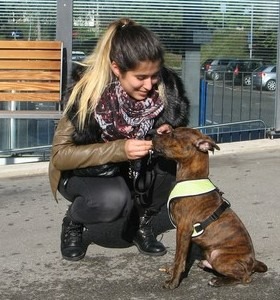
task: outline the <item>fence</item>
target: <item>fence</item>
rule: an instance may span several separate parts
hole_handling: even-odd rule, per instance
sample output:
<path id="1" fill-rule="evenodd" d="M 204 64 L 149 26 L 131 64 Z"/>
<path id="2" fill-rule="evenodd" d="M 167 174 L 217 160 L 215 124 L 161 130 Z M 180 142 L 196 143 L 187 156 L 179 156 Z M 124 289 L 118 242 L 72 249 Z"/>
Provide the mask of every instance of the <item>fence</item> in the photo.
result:
<path id="1" fill-rule="evenodd" d="M 200 86 L 200 109 L 199 124 L 198 128 L 204 133 L 211 136 L 216 142 L 221 143 L 259 139 L 267 137 L 267 132 L 273 124 L 274 117 L 275 97 L 275 92 L 268 92 L 260 90 L 256 90 L 251 86 L 236 85 L 230 81 L 209 81 L 202 79 Z M 20 119 L 10 117 L 5 119 L 0 119 L 0 131 L 2 138 L 0 145 L 0 156 L 5 160 L 1 164 L 14 163 L 14 159 L 11 160 L 10 157 L 20 157 L 24 156 L 29 160 L 45 160 L 49 158 L 52 139 L 55 128 L 55 116 L 50 119 L 37 119 L 34 113 L 31 120 L 29 115 L 22 115 Z M 15 127 L 13 140 L 14 142 L 12 149 L 4 146 L 12 142 L 7 139 L 7 131 Z M 3 136 L 6 136 L 6 140 L 3 142 Z M 41 110 L 40 114 L 44 113 Z M 10 126 L 13 122 L 13 127 Z"/>

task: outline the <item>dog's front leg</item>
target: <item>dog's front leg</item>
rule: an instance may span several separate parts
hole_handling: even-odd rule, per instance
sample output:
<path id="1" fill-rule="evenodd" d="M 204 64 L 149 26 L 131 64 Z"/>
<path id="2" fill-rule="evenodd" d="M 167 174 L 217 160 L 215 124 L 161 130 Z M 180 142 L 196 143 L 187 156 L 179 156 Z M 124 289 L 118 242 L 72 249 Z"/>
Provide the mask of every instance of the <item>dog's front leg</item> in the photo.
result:
<path id="1" fill-rule="evenodd" d="M 178 287 L 179 283 L 180 283 L 181 275 L 185 270 L 186 261 L 187 257 L 187 253 L 188 253 L 191 240 L 191 229 L 186 229 L 188 226 L 184 223 L 186 222 L 181 222 L 183 223 L 177 225 L 176 236 L 176 249 L 174 263 L 173 263 L 171 278 L 165 282 L 164 287 L 166 288 L 173 289 L 177 287 Z"/>

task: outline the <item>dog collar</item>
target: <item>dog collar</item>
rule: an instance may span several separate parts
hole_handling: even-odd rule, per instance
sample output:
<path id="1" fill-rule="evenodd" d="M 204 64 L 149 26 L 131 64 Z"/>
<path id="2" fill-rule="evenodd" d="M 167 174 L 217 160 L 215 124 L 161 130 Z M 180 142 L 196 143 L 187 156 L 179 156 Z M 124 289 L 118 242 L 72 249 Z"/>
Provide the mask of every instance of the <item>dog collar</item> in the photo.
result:
<path id="1" fill-rule="evenodd" d="M 170 205 L 171 201 L 177 198 L 182 197 L 186 197 L 204 194 L 205 193 L 207 193 L 216 189 L 216 186 L 208 179 L 198 179 L 196 180 L 189 180 L 177 182 L 170 194 L 168 199 L 167 206 L 169 216 L 170 220 L 174 227 L 176 227 L 175 222 L 170 212 Z M 196 231 L 194 227 L 194 235 L 192 236 L 197 236 L 197 229 Z"/>

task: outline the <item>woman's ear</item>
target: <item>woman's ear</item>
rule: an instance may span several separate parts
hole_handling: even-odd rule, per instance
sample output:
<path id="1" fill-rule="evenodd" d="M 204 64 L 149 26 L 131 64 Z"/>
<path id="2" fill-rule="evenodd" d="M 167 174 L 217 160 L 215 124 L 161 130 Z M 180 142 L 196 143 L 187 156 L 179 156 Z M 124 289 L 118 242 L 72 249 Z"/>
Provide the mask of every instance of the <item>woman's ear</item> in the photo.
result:
<path id="1" fill-rule="evenodd" d="M 112 61 L 111 64 L 111 69 L 114 74 L 117 78 L 120 76 L 120 70 L 118 66 L 115 61 Z"/>

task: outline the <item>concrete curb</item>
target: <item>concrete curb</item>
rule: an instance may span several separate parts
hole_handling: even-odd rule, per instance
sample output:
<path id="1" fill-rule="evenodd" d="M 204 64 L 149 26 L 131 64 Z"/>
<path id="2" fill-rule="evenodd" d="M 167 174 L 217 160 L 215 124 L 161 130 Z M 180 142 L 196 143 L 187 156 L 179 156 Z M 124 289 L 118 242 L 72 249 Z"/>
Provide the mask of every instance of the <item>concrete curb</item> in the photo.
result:
<path id="1" fill-rule="evenodd" d="M 269 150 L 279 150 L 280 152 L 280 139 L 258 139 L 260 140 L 243 141 L 239 142 L 225 143 L 219 144 L 220 150 L 215 152 L 215 156 L 231 154 L 256 152 L 260 151 Z"/>
<path id="2" fill-rule="evenodd" d="M 215 157 L 232 154 L 245 153 L 249 153 L 261 151 L 274 151 L 278 150 L 280 155 L 280 139 L 259 139 L 261 140 L 256 140 L 237 142 L 219 144 L 220 151 L 215 151 Z M 31 162 L 33 163 L 17 164 L 0 166 L 0 178 L 13 178 L 30 176 L 43 175 L 47 175 L 48 171 L 48 166 L 49 162 Z"/>
<path id="3" fill-rule="evenodd" d="M 3 178 L 14 178 L 31 176 L 42 175 L 46 175 L 48 172 L 48 168 L 49 162 L 31 162 L 33 163 L 17 164 L 16 164 L 0 166 L 0 179 Z"/>

